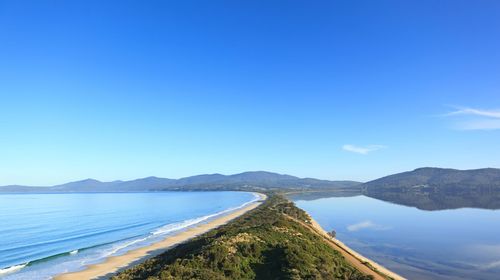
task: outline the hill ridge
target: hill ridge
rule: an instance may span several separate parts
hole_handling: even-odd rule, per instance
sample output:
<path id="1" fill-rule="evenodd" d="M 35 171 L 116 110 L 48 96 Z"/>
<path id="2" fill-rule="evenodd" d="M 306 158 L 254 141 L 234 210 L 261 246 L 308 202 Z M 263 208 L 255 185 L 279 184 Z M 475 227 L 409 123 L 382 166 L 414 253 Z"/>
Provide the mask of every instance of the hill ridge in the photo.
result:
<path id="1" fill-rule="evenodd" d="M 454 209 L 454 208 L 471 207 L 493 209 L 500 209 L 500 169 L 492 168 L 487 168 L 464 170 L 444 168 L 426 167 L 387 176 L 365 183 L 360 186 L 363 194 L 367 196 L 399 204 L 416 207 L 420 209 L 429 210 Z"/>
<path id="2" fill-rule="evenodd" d="M 217 173 L 209 174 L 203 174 L 175 179 L 164 178 L 152 176 L 125 181 L 118 180 L 109 182 L 105 182 L 90 178 L 47 187 L 39 187 L 12 185 L 0 187 L 0 192 L 38 192 L 42 191 L 47 192 L 130 192 L 153 191 L 184 190 L 244 190 L 248 191 L 275 190 L 279 190 L 322 189 L 333 189 L 352 188 L 360 184 L 359 182 L 344 180 L 346 181 L 336 181 L 322 180 L 310 178 L 301 178 L 285 174 L 276 173 L 265 171 L 250 171 L 229 175 L 225 175 Z"/>

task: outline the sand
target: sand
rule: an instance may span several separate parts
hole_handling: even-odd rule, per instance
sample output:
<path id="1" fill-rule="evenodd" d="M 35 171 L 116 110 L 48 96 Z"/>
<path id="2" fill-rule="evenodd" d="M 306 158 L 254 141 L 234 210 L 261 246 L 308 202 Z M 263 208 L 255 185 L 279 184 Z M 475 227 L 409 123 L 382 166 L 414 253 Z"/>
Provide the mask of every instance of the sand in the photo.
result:
<path id="1" fill-rule="evenodd" d="M 366 274 L 371 275 L 376 279 L 386 279 L 385 275 L 396 280 L 405 280 L 405 278 L 393 272 L 371 260 L 365 257 L 353 250 L 343 243 L 337 239 L 331 237 L 315 220 L 311 218 L 311 222 L 312 226 L 310 226 L 315 232 L 323 236 L 333 248 L 340 252 L 347 260 L 351 264 L 357 268 L 357 269 Z"/>
<path id="2" fill-rule="evenodd" d="M 92 279 L 107 278 L 119 271 L 125 269 L 164 252 L 175 245 L 179 244 L 227 223 L 260 205 L 267 197 L 262 194 L 258 194 L 262 199 L 245 207 L 218 218 L 207 223 L 190 228 L 175 235 L 167 237 L 164 240 L 145 247 L 130 251 L 123 255 L 110 257 L 101 263 L 88 266 L 84 270 L 77 272 L 62 274 L 55 277 L 54 280 Z M 387 276 L 396 280 L 404 280 L 406 279 L 356 252 L 337 239 L 331 237 L 315 220 L 311 218 L 312 225 L 298 221 L 302 224 L 325 238 L 329 245 L 341 253 L 349 263 L 365 274 L 371 275 L 376 279 L 385 280 Z"/>
<path id="3" fill-rule="evenodd" d="M 110 257 L 105 260 L 104 262 L 88 266 L 84 270 L 76 272 L 62 274 L 55 277 L 55 280 L 93 279 L 110 277 L 117 272 L 128 267 L 164 252 L 173 246 L 195 237 L 227 223 L 260 205 L 267 197 L 264 194 L 257 193 L 261 199 L 242 208 L 204 224 L 193 227 L 174 235 L 168 237 L 161 241 L 148 246 L 129 251 L 123 255 Z"/>

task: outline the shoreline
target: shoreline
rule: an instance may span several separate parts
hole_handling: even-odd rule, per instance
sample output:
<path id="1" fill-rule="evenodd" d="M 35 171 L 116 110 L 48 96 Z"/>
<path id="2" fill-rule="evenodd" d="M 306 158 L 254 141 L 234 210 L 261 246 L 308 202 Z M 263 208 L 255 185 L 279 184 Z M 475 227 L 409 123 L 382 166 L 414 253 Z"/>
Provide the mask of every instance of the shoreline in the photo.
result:
<path id="1" fill-rule="evenodd" d="M 386 279 L 384 276 L 388 277 L 395 280 L 405 280 L 407 279 L 390 270 L 372 260 L 365 257 L 349 247 L 339 240 L 330 236 L 313 218 L 309 215 L 311 222 L 311 228 L 326 239 L 329 243 L 333 247 L 343 255 L 352 265 L 356 267 L 363 272 L 374 276 L 375 279 Z"/>
<path id="2" fill-rule="evenodd" d="M 122 255 L 109 257 L 100 263 L 94 264 L 87 266 L 81 271 L 64 273 L 57 275 L 52 279 L 57 280 L 90 279 L 107 278 L 122 270 L 129 268 L 137 263 L 158 255 L 177 245 L 225 224 L 234 219 L 261 205 L 267 196 L 263 194 L 254 192 L 254 194 L 258 195 L 259 199 L 250 203 L 242 208 L 235 210 L 208 222 L 197 225 L 188 229 L 167 237 L 161 241 L 152 244 L 147 246 L 129 251 Z"/>
<path id="3" fill-rule="evenodd" d="M 102 262 L 86 266 L 83 270 L 58 274 L 52 279 L 59 280 L 86 279 L 106 279 L 122 271 L 153 257 L 163 253 L 174 246 L 187 241 L 225 224 L 236 218 L 261 205 L 267 196 L 263 194 L 254 192 L 255 195 L 259 196 L 258 200 L 249 203 L 243 207 L 225 214 L 208 222 L 200 224 L 179 232 L 160 241 L 144 247 L 139 248 L 129 251 L 122 255 L 109 257 Z M 374 279 L 385 279 L 404 280 L 407 279 L 393 272 L 381 265 L 363 256 L 349 247 L 339 240 L 330 236 L 308 213 L 312 224 L 300 223 L 324 238 L 327 243 L 342 254 L 349 263 L 365 274 L 374 276 Z"/>

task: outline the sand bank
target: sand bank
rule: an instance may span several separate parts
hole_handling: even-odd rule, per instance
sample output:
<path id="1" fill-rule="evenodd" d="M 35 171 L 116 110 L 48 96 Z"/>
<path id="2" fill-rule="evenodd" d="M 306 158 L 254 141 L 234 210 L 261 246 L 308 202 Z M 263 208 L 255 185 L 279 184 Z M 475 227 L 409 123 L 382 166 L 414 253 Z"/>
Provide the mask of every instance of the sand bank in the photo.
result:
<path id="1" fill-rule="evenodd" d="M 350 263 L 362 272 L 366 274 L 371 275 L 376 279 L 385 279 L 388 277 L 397 280 L 405 280 L 405 278 L 393 272 L 371 260 L 359 254 L 337 239 L 331 237 L 315 220 L 311 218 L 311 222 L 312 226 L 310 226 L 313 230 L 327 239 L 332 247 L 341 253 L 347 260 Z"/>

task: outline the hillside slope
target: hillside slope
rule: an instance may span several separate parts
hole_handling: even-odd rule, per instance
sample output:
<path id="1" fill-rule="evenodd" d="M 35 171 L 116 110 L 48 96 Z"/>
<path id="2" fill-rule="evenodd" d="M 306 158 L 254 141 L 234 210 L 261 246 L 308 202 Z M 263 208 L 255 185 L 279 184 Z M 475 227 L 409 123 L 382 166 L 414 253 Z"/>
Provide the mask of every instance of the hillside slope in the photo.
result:
<path id="1" fill-rule="evenodd" d="M 433 168 L 420 168 L 415 170 L 392 175 L 375 180 L 361 185 L 362 193 L 371 197 L 404 205 L 413 206 L 422 209 L 429 210 L 452 209 L 456 208 L 469 207 L 493 209 L 500 209 L 500 169 L 489 168 L 472 170 L 464 170 Z"/>
<path id="2" fill-rule="evenodd" d="M 293 204 L 278 196 L 271 196 L 263 205 L 228 224 L 203 235 L 123 272 L 111 279 L 118 280 L 145 279 L 151 280 L 176 279 L 354 279 L 372 279 L 372 276 L 363 274 L 346 261 L 342 255 L 326 243 L 323 238 L 295 220 L 309 221 L 308 215 L 303 211 L 297 208 Z"/>

